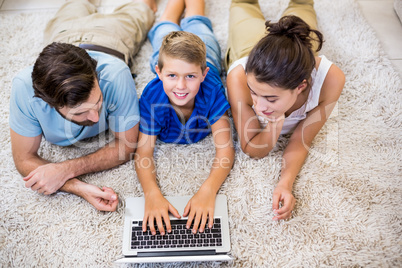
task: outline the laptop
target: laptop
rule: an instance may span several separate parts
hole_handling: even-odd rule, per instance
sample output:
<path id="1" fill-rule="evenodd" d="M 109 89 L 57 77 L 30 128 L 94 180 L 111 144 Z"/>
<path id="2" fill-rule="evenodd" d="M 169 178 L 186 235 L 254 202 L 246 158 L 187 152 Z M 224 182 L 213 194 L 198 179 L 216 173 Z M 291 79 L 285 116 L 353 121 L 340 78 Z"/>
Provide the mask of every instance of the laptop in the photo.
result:
<path id="1" fill-rule="evenodd" d="M 231 246 L 230 242 L 227 205 L 227 199 L 225 195 L 217 194 L 214 214 L 214 223 L 213 228 L 209 229 L 208 225 L 203 232 L 192 233 L 191 228 L 188 230 L 184 227 L 188 219 L 183 217 L 179 220 L 170 214 L 172 232 L 161 236 L 157 229 L 157 234 L 153 236 L 148 229 L 146 232 L 142 232 L 142 222 L 144 214 L 144 209 L 145 201 L 144 197 L 130 197 L 126 199 L 122 253 L 123 251 L 123 257 L 115 261 L 115 263 L 148 263 L 171 262 L 213 261 L 230 261 L 234 259 L 228 254 Z M 192 196 L 174 196 L 170 197 L 165 197 L 178 211 L 180 215 L 183 215 L 184 209 L 188 202 Z"/>

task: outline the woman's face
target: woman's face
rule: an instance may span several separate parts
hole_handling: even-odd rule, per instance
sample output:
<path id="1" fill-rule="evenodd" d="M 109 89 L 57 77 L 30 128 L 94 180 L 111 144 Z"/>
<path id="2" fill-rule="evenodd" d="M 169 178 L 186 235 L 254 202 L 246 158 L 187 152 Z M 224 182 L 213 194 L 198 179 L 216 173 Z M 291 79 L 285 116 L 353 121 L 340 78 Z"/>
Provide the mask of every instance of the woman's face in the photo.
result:
<path id="1" fill-rule="evenodd" d="M 285 89 L 278 87 L 272 86 L 266 83 L 258 82 L 253 74 L 247 74 L 247 82 L 253 102 L 254 108 L 256 113 L 261 116 L 266 117 L 273 119 L 278 118 L 283 115 L 294 105 L 296 101 L 298 96 L 302 91 L 301 89 L 297 88 L 293 90 L 291 89 Z"/>

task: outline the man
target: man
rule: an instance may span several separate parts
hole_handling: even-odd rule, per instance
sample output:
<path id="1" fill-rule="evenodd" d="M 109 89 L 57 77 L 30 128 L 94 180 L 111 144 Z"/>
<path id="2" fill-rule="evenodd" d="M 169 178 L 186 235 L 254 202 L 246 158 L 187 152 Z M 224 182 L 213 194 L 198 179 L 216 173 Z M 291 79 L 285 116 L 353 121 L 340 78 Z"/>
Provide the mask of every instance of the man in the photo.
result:
<path id="1" fill-rule="evenodd" d="M 115 192 L 109 187 L 100 188 L 77 179 L 78 176 L 111 168 L 126 162 L 134 151 L 137 140 L 139 116 L 138 100 L 129 66 L 153 23 L 156 5 L 154 0 L 141 0 L 125 4 L 110 14 L 97 14 L 95 6 L 87 1 L 78 0 L 65 3 L 45 28 L 45 42 L 50 44 L 43 49 L 33 66 L 22 71 L 14 78 L 10 102 L 10 131 L 13 157 L 17 170 L 24 176 L 25 186 L 41 194 L 49 195 L 59 190 L 78 195 L 85 199 L 97 209 L 103 211 L 115 211 L 118 203 L 118 198 Z M 93 137 L 109 128 L 114 135 L 114 139 L 104 147 L 88 155 L 58 163 L 51 163 L 37 154 L 43 136 L 50 143 L 62 146 L 74 144 L 86 138 Z"/>

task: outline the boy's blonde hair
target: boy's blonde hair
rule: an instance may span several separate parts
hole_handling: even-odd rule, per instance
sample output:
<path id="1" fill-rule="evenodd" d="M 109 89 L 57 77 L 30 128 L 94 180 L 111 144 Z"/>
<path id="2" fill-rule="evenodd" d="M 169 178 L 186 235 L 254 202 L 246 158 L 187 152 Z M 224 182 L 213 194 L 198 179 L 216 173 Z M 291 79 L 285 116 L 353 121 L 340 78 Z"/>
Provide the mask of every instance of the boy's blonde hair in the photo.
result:
<path id="1" fill-rule="evenodd" d="M 175 59 L 179 59 L 193 64 L 199 65 L 203 73 L 206 68 L 206 47 L 204 42 L 196 35 L 189 32 L 183 31 L 173 31 L 166 35 L 163 40 L 159 51 L 158 68 L 162 70 L 164 63 L 164 57 L 167 56 Z"/>

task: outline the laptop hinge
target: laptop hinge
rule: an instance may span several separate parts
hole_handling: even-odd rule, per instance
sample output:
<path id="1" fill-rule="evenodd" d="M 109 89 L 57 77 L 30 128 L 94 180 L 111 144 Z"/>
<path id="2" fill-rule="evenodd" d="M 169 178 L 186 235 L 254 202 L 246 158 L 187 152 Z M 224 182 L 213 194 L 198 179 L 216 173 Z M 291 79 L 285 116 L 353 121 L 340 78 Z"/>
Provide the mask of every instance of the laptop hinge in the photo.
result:
<path id="1" fill-rule="evenodd" d="M 152 257 L 171 256 L 191 256 L 210 255 L 214 255 L 216 254 L 216 250 L 191 250 L 189 251 L 167 251 L 143 252 L 138 252 L 137 255 L 139 257 Z"/>

